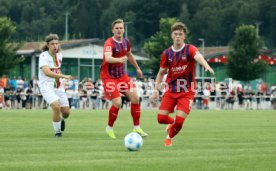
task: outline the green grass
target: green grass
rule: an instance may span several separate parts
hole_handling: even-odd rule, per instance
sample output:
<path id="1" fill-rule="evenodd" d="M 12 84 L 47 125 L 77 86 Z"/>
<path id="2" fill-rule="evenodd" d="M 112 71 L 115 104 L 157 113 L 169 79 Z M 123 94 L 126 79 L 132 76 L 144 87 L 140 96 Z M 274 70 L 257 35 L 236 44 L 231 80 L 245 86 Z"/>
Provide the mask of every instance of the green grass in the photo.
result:
<path id="1" fill-rule="evenodd" d="M 123 143 L 124 136 L 132 130 L 132 120 L 128 110 L 121 110 L 114 128 L 117 138 L 116 140 L 112 140 L 107 137 L 105 133 L 105 127 L 107 120 L 107 115 L 108 111 L 95 111 L 89 110 L 81 111 L 73 110 L 70 117 L 67 121 L 67 125 L 66 130 L 61 139 L 57 139 L 53 138 L 53 131 L 51 121 L 51 110 L 0 110 L 0 170 L 7 171 L 11 170 L 28 171 L 36 170 L 41 171 L 49 170 L 54 171 L 61 171 L 65 170 L 74 171 L 82 170 L 101 171 L 147 170 L 154 171 L 194 171 L 198 170 L 207 171 L 243 171 L 247 170 L 254 171 L 276 170 L 276 111 L 199 111 L 193 110 L 184 125 L 182 130 L 175 138 L 173 142 L 173 147 L 164 147 L 163 142 L 166 135 L 164 131 L 165 125 L 158 124 L 156 120 L 156 111 L 146 110 L 142 111 L 141 126 L 145 130 L 150 136 L 144 139 L 144 144 L 141 150 L 137 152 L 130 152 L 125 149 Z"/>

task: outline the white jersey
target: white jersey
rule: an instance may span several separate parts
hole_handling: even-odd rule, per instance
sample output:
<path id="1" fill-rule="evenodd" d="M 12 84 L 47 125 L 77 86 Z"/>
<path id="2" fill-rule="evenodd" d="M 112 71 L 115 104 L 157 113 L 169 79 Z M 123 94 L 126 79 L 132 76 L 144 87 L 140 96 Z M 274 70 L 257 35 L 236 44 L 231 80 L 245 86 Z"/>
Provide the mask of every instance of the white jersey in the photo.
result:
<path id="1" fill-rule="evenodd" d="M 61 80 L 59 79 L 49 77 L 45 75 L 41 68 L 44 66 L 48 66 L 52 72 L 59 73 L 61 72 L 60 67 L 61 67 L 62 59 L 62 55 L 60 52 L 55 55 L 55 57 L 50 55 L 48 51 L 44 51 L 46 52 L 42 52 L 39 57 L 39 76 L 38 74 L 39 82 L 39 87 L 44 86 L 55 88 L 60 88 L 62 87 Z"/>

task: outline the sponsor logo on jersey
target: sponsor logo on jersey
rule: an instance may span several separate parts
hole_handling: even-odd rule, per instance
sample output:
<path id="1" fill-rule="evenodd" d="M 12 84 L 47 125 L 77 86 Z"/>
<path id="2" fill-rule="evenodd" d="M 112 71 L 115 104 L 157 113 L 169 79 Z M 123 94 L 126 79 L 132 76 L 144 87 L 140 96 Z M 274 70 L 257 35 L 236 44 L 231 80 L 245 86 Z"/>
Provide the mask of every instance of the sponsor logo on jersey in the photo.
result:
<path id="1" fill-rule="evenodd" d="M 106 48 L 107 49 L 105 50 L 110 52 L 111 50 L 111 46 L 107 46 Z"/>
<path id="2" fill-rule="evenodd" d="M 182 56 L 182 60 L 186 61 L 187 59 L 186 55 L 184 53 Z"/>
<path id="3" fill-rule="evenodd" d="M 171 70 L 173 72 L 181 72 L 186 70 L 187 66 L 188 65 L 184 65 L 182 66 L 172 67 Z"/>

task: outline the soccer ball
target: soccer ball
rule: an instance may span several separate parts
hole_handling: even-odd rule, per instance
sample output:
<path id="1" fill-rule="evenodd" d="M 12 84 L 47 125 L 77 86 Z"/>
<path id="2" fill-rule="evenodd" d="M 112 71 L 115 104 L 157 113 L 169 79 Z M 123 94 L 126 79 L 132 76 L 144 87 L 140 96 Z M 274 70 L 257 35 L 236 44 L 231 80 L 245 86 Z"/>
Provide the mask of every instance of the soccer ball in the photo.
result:
<path id="1" fill-rule="evenodd" d="M 142 146 L 143 145 L 143 141 L 142 137 L 137 133 L 133 132 L 128 134 L 127 134 L 124 139 L 124 144 L 126 148 L 130 151 L 135 151 L 139 150 Z"/>

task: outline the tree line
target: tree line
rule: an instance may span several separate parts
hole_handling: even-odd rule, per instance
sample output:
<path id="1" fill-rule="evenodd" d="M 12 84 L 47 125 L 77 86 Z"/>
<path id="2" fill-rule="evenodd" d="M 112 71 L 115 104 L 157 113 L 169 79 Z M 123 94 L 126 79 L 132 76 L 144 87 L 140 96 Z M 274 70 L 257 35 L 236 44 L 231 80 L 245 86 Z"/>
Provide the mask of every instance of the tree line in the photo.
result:
<path id="1" fill-rule="evenodd" d="M 235 29 L 243 24 L 254 25 L 259 26 L 259 35 L 263 37 L 265 43 L 268 48 L 274 47 L 276 42 L 276 30 L 274 29 L 276 24 L 276 1 L 272 0 L 234 0 L 230 1 L 224 0 L 155 0 L 151 1 L 145 0 L 84 0 L 80 1 L 76 0 L 24 0 L 20 1 L 16 0 L 0 0 L 0 16 L 6 16 L 14 22 L 17 29 L 12 38 L 15 41 L 35 41 L 42 40 L 50 32 L 59 34 L 62 38 L 65 34 L 65 14 L 69 12 L 68 21 L 69 38 L 73 39 L 84 38 L 97 38 L 104 39 L 111 35 L 111 22 L 117 18 L 122 18 L 128 23 L 128 34 L 134 46 L 140 49 L 150 37 L 160 30 L 159 23 L 161 18 L 176 18 L 186 24 L 190 31 L 190 39 L 195 44 L 199 44 L 198 38 L 204 38 L 207 46 L 223 46 L 227 45 L 234 35 Z"/>

